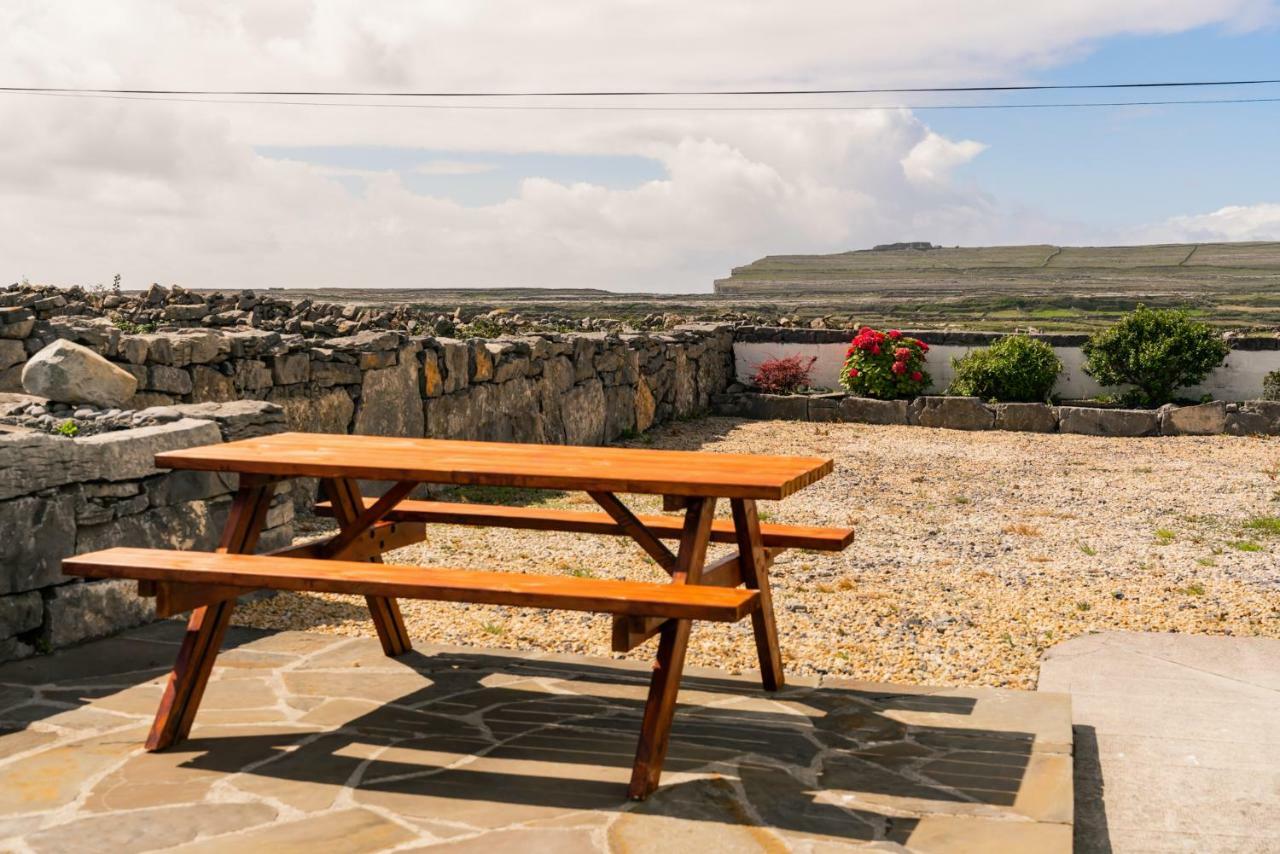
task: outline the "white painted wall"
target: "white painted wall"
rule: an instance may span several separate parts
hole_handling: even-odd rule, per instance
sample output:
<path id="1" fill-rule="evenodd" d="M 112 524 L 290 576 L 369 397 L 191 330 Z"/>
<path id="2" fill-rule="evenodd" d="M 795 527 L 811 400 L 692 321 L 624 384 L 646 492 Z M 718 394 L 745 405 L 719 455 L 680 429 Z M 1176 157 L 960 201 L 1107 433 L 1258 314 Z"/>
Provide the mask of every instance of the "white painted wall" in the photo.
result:
<path id="1" fill-rule="evenodd" d="M 840 391 L 839 375 L 849 343 L 817 344 L 753 342 L 735 342 L 734 349 L 737 380 L 748 385 L 758 365 L 767 359 L 798 355 L 817 358 L 811 374 L 813 385 Z M 1263 378 L 1266 374 L 1280 369 L 1280 350 L 1245 351 L 1233 349 L 1224 365 L 1210 374 L 1205 383 L 1182 392 L 1187 398 L 1197 398 L 1207 394 L 1218 400 L 1235 401 L 1261 398 Z M 1055 347 L 1054 351 L 1064 366 L 1054 392 L 1062 398 L 1088 398 L 1103 393 L 1103 389 L 1083 372 L 1084 356 L 1080 347 Z M 933 381 L 930 392 L 941 393 L 953 378 L 951 359 L 965 355 L 974 347 L 931 344 L 927 359 L 927 366 Z"/>

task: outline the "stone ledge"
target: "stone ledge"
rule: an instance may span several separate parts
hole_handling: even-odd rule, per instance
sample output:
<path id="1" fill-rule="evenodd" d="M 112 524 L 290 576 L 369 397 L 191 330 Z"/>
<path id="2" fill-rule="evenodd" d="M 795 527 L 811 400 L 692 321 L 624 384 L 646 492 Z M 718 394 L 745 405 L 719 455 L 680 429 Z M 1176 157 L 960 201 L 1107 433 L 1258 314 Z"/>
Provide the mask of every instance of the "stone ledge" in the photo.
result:
<path id="1" fill-rule="evenodd" d="M 898 400 L 888 401 L 837 394 L 801 395 L 772 395 L 745 391 L 710 395 L 710 406 L 714 415 L 761 420 L 792 420 L 916 426 L 964 430 L 996 430 L 1123 437 L 1210 435 L 1280 435 L 1280 401 L 1215 402 L 1181 407 L 1170 405 L 1155 411 L 1086 406 L 1053 406 L 1041 403 L 985 403 L 975 397 L 921 396 L 912 401 Z"/>

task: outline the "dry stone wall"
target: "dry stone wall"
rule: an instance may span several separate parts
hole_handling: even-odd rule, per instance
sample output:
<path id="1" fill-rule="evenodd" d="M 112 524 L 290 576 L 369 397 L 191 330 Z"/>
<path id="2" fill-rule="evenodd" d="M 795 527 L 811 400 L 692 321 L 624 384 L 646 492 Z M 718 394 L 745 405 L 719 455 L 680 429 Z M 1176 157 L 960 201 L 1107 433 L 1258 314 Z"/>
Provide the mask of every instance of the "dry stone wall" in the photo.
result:
<path id="1" fill-rule="evenodd" d="M 73 554 L 122 545 L 146 547 L 209 550 L 215 547 L 236 485 L 235 477 L 216 473 L 163 471 L 153 467 L 155 453 L 281 431 L 285 428 L 282 410 L 264 402 L 179 406 L 176 419 L 167 423 L 73 439 L 32 432 L 0 433 L 0 662 L 75 643 L 148 621 L 154 617 L 154 600 L 137 597 L 133 581 L 83 582 L 60 574 L 60 560 Z M 269 510 L 261 548 L 285 546 L 292 540 L 293 506 L 287 495 L 280 495 Z"/>
<path id="2" fill-rule="evenodd" d="M 188 328 L 129 335 L 105 319 L 76 316 L 31 317 L 0 327 L 0 334 L 23 335 L 0 340 L 0 391 L 21 391 L 21 370 L 27 359 L 59 338 L 90 348 L 137 378 L 137 391 L 126 408 L 259 399 L 281 405 L 290 430 L 597 445 L 673 418 L 690 417 L 709 408 L 711 397 L 727 388 L 732 370 L 732 331 L 723 325 L 691 325 L 660 333 L 606 334 L 548 334 L 492 340 L 413 337 L 394 330 L 366 330 L 350 336 L 325 339 L 244 327 L 225 329 Z"/>

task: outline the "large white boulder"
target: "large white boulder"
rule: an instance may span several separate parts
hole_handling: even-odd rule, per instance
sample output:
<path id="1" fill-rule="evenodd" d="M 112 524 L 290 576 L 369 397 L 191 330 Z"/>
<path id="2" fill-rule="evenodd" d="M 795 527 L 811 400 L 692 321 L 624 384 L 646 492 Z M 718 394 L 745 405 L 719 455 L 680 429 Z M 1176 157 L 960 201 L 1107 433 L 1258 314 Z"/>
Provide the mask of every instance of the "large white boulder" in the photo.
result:
<path id="1" fill-rule="evenodd" d="M 60 339 L 46 346 L 28 360 L 22 372 L 22 385 L 25 392 L 68 404 L 92 404 L 102 407 L 122 407 L 134 395 L 137 381 L 132 374 L 113 364 L 90 349 L 64 339 Z"/>

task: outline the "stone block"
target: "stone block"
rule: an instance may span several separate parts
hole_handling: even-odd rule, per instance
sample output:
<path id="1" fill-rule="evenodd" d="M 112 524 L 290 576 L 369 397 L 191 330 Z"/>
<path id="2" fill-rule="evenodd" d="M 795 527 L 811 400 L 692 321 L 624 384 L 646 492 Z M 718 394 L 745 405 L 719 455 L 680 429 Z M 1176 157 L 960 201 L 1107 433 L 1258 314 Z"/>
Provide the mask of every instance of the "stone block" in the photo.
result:
<path id="1" fill-rule="evenodd" d="M 232 401 L 238 397 L 232 378 L 216 368 L 203 365 L 193 365 L 190 369 L 192 380 L 192 387 L 190 393 L 190 399 L 195 403 Z"/>
<path id="2" fill-rule="evenodd" d="M 255 359 L 243 359 L 235 362 L 234 374 L 232 378 L 234 387 L 241 390 L 252 392 L 270 388 L 273 384 L 271 371 L 263 360 Z"/>
<path id="3" fill-rule="evenodd" d="M 35 316 L 30 310 L 24 307 L 5 307 L 0 309 L 0 339 L 24 339 L 31 335 L 35 325 Z"/>
<path id="4" fill-rule="evenodd" d="M 639 378 L 635 385 L 634 410 L 635 429 L 639 432 L 644 432 L 654 424 L 656 402 L 648 383 L 644 378 Z"/>
<path id="5" fill-rule="evenodd" d="M 840 403 L 844 395 L 839 394 L 810 395 L 808 405 L 808 420 L 815 422 L 838 422 L 842 420 L 840 414 Z"/>
<path id="6" fill-rule="evenodd" d="M 124 335 L 117 345 L 117 353 L 122 360 L 130 364 L 139 365 L 143 364 L 147 361 L 148 351 L 147 339 L 138 335 Z"/>
<path id="7" fill-rule="evenodd" d="M 154 365 L 148 368 L 145 386 L 147 390 L 162 392 L 177 396 L 184 396 L 192 393 L 193 385 L 191 376 L 186 370 L 170 366 Z"/>
<path id="8" fill-rule="evenodd" d="M 470 347 L 466 342 L 450 339 L 437 339 L 440 346 L 440 363 L 443 369 L 443 387 L 442 392 L 447 395 L 465 388 L 469 383 L 470 361 L 471 363 Z"/>
<path id="9" fill-rule="evenodd" d="M 23 369 L 22 380 L 24 391 L 57 401 L 74 404 L 89 403 L 104 407 L 122 407 L 136 391 L 137 383 L 133 375 L 108 361 L 88 348 L 60 338 L 30 357 Z"/>
<path id="10" fill-rule="evenodd" d="M 120 517 L 102 525 L 80 527 L 74 539 L 75 554 L 120 546 L 128 546 L 190 550 L 210 550 L 216 546 L 220 532 L 230 506 L 230 498 L 206 500 L 177 505 L 154 507 L 144 513 Z"/>
<path id="11" fill-rule="evenodd" d="M 423 437 L 424 429 L 422 400 L 420 396 L 416 344 L 410 344 L 400 351 L 397 365 L 391 367 L 364 372 L 360 398 L 356 410 L 353 432 L 364 435 Z"/>
<path id="12" fill-rule="evenodd" d="M 497 412 L 496 403 L 497 387 L 487 384 L 482 384 L 436 398 L 426 399 L 423 406 L 425 434 L 433 438 L 464 439 L 476 440 L 492 438 L 493 431 L 492 422 Z"/>
<path id="13" fill-rule="evenodd" d="M 1137 437 L 1159 435 L 1159 421 L 1156 411 L 1063 406 L 1058 408 L 1060 432 L 1099 436 Z"/>
<path id="14" fill-rule="evenodd" d="M 279 389 L 273 389 L 268 399 L 282 407 L 287 429 L 291 431 L 347 434 L 355 409 L 355 404 L 347 393 L 339 389 L 324 391 L 308 396 L 287 396 Z"/>
<path id="15" fill-rule="evenodd" d="M 39 628 L 43 618 L 43 601 L 39 591 L 33 590 L 16 594 L 0 596 L 0 639 L 8 638 Z"/>
<path id="16" fill-rule="evenodd" d="M 77 500 L 73 491 L 51 491 L 0 502 L 0 595 L 38 589 L 66 580 L 60 570 L 60 560 L 74 553 L 76 533 L 75 516 Z"/>
<path id="17" fill-rule="evenodd" d="M 444 381 L 437 352 L 431 349 L 425 349 L 421 354 L 422 363 L 421 374 L 422 385 L 421 392 L 423 397 L 437 397 L 442 394 Z"/>
<path id="18" fill-rule="evenodd" d="M 565 443 L 572 445 L 598 445 L 604 443 L 605 429 L 605 407 L 606 403 L 602 383 L 597 379 L 592 378 L 576 385 L 561 397 L 560 413 L 565 433 Z"/>
<path id="19" fill-rule="evenodd" d="M 1280 401 L 1256 400 L 1239 403 L 1232 412 L 1228 406 L 1226 430 L 1224 431 L 1232 435 L 1280 435 Z"/>
<path id="20" fill-rule="evenodd" d="M 136 581 L 112 579 L 62 585 L 53 589 L 52 594 L 44 603 L 42 639 L 52 648 L 58 648 L 104 636 L 155 620 L 154 599 L 138 597 Z"/>
<path id="21" fill-rule="evenodd" d="M 59 485 L 99 479 L 99 461 L 84 450 L 80 440 L 70 440 L 41 433 L 0 433 L 0 500 L 29 494 Z"/>
<path id="22" fill-rule="evenodd" d="M 489 381 L 493 378 L 494 368 L 493 356 L 485 345 L 484 341 L 476 339 L 470 342 L 470 354 L 471 362 L 470 381 L 476 383 Z"/>
<path id="23" fill-rule="evenodd" d="M 357 365 L 336 361 L 317 361 L 313 360 L 311 364 L 311 381 L 322 387 L 331 387 L 337 385 L 358 385 L 363 381 L 362 373 Z"/>
<path id="24" fill-rule="evenodd" d="M 840 404 L 841 421 L 882 425 L 906 425 L 908 416 L 907 402 L 903 400 L 885 400 L 850 396 L 844 398 Z"/>
<path id="25" fill-rule="evenodd" d="M 114 481 L 138 479 L 156 474 L 161 470 L 154 467 L 154 458 L 156 454 L 171 450 L 220 443 L 221 437 L 218 427 L 210 422 L 185 418 L 169 423 L 95 435 L 75 440 L 75 444 L 96 461 L 99 479 Z"/>
<path id="26" fill-rule="evenodd" d="M 173 407 L 185 418 L 213 421 L 217 426 L 224 441 L 232 441 L 283 432 L 286 428 L 286 419 L 284 409 L 275 403 L 253 400 L 229 401 L 231 402 L 189 404 Z"/>
<path id="27" fill-rule="evenodd" d="M 1058 421 L 1054 409 L 1047 404 L 1037 403 L 997 403 L 989 405 L 995 412 L 995 428 L 1001 430 L 1027 432 L 1055 432 L 1058 427 Z"/>
<path id="28" fill-rule="evenodd" d="M 796 420 L 803 421 L 808 419 L 808 397 L 801 395 L 774 395 L 755 393 L 744 393 L 739 396 L 738 412 L 740 417 L 763 420 Z"/>
<path id="29" fill-rule="evenodd" d="M 600 338 L 583 335 L 573 337 L 571 361 L 574 369 L 574 383 L 590 378 L 595 375 L 595 356 L 602 342 Z"/>
<path id="30" fill-rule="evenodd" d="M 908 406 L 908 423 L 929 427 L 963 430 L 985 430 L 993 428 L 996 414 L 977 397 L 923 396 L 915 399 Z"/>
<path id="31" fill-rule="evenodd" d="M 674 351 L 674 395 L 673 402 L 674 414 L 678 417 L 689 417 L 696 414 L 697 406 L 696 369 L 697 363 L 689 359 L 685 350 L 681 348 Z"/>
<path id="32" fill-rule="evenodd" d="M 1227 424 L 1226 403 L 1219 401 L 1199 405 L 1178 407 L 1172 406 L 1162 407 L 1158 412 L 1161 434 L 1166 435 L 1215 435 L 1225 433 Z"/>
<path id="33" fill-rule="evenodd" d="M 288 385 L 305 382 L 310 378 L 310 356 L 304 352 L 296 352 L 274 356 L 269 360 L 273 383 L 277 385 Z"/>
<path id="34" fill-rule="evenodd" d="M 25 349 L 21 341 L 0 338 L 0 372 L 19 365 L 26 361 L 27 357 Z"/>
<path id="35" fill-rule="evenodd" d="M 363 371 L 383 369 L 397 365 L 397 352 L 393 350 L 361 351 L 357 356 L 357 365 Z"/>
<path id="36" fill-rule="evenodd" d="M 174 470 L 165 474 L 147 479 L 144 484 L 145 493 L 149 506 L 155 507 L 175 505 L 225 496 L 234 492 L 237 476 L 227 473 Z"/>

